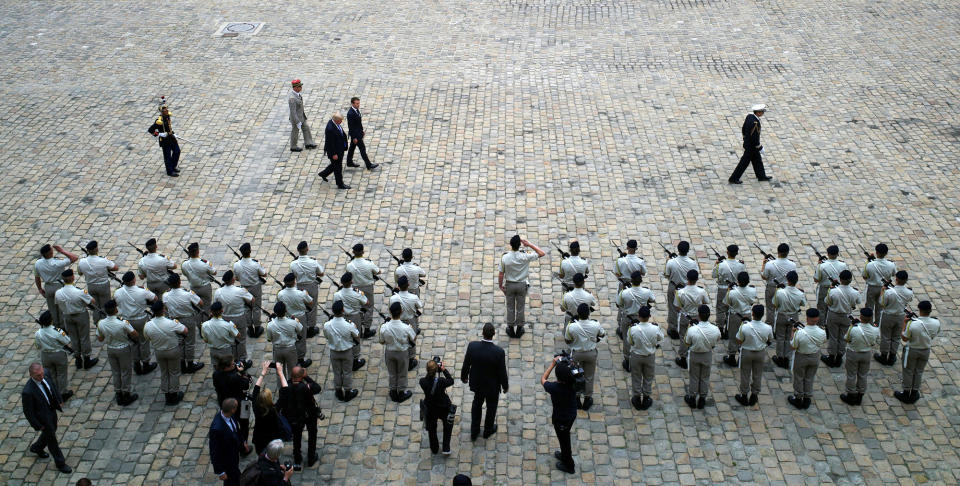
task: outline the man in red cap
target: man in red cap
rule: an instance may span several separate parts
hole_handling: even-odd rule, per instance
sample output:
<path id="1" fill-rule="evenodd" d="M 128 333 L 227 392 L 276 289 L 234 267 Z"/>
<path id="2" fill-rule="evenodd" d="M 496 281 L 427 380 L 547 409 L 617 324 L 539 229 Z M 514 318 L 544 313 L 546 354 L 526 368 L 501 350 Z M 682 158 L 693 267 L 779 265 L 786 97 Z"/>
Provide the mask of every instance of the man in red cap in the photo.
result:
<path id="1" fill-rule="evenodd" d="M 290 120 L 292 127 L 290 138 L 290 152 L 296 152 L 303 151 L 298 145 L 299 134 L 302 129 L 306 149 L 314 149 L 318 146 L 314 143 L 304 110 L 302 97 L 301 93 L 302 89 L 302 83 L 298 78 L 291 81 L 292 89 L 288 97 L 288 101 L 290 110 Z"/>

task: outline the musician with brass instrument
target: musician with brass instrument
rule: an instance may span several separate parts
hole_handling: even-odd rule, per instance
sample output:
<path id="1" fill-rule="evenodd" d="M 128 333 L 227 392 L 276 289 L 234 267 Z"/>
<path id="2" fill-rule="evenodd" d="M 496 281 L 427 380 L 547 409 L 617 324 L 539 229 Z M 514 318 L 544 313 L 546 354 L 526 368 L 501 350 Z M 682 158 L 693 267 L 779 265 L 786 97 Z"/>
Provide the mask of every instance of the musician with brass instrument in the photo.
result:
<path id="1" fill-rule="evenodd" d="M 158 138 L 158 142 L 162 150 L 167 175 L 171 177 L 178 177 L 179 173 L 178 166 L 180 154 L 180 148 L 172 128 L 170 111 L 166 105 L 165 97 L 161 97 L 161 104 L 159 108 L 160 114 L 151 126 L 147 129 L 147 133 Z"/>

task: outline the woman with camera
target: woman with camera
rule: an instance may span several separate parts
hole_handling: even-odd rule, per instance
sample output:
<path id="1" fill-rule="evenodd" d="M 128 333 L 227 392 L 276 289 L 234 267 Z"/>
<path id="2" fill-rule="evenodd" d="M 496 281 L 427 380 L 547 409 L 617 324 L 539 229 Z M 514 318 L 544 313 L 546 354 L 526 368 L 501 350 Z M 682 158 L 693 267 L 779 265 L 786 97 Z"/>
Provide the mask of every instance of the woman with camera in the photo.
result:
<path id="1" fill-rule="evenodd" d="M 274 403 L 272 391 L 267 388 L 261 389 L 261 385 L 270 367 L 270 361 L 263 361 L 261 372 L 256 382 L 251 395 L 253 402 L 253 410 L 256 421 L 254 426 L 252 442 L 258 455 L 264 451 L 270 442 L 276 439 L 284 439 L 289 440 L 289 424 L 286 431 L 281 423 L 281 417 Z M 282 366 L 274 366 L 281 386 L 281 391 L 288 386 L 283 373 Z"/>
<path id="2" fill-rule="evenodd" d="M 429 361 L 426 366 L 427 375 L 419 381 L 425 396 L 421 403 L 421 413 L 424 418 L 425 427 L 428 433 L 430 446 L 432 453 L 437 455 L 439 448 L 437 430 L 437 420 L 443 421 L 443 455 L 451 455 L 450 444 L 455 413 L 456 409 L 445 390 L 454 384 L 454 380 L 444 366 L 439 356 L 435 356 L 433 360 Z M 442 377 L 438 375 L 438 371 L 442 373 Z"/>
<path id="3" fill-rule="evenodd" d="M 552 420 L 561 449 L 553 454 L 560 461 L 555 464 L 559 470 L 571 474 L 575 473 L 575 464 L 572 457 L 571 436 L 572 426 L 577 416 L 577 395 L 574 385 L 574 378 L 571 368 L 570 356 L 563 354 L 555 356 L 541 378 L 541 384 L 550 395 L 553 407 Z M 556 368 L 557 383 L 548 381 L 551 372 Z"/>

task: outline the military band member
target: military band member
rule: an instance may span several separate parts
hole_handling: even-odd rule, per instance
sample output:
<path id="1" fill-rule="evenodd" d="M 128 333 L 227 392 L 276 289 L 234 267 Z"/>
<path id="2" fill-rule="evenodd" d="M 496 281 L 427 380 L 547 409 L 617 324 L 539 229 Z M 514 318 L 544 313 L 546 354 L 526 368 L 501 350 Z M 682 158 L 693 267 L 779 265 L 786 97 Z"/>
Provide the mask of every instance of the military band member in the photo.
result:
<path id="1" fill-rule="evenodd" d="M 239 248 L 242 258 L 233 264 L 233 272 L 240 285 L 253 296 L 255 302 L 262 304 L 262 285 L 261 280 L 267 273 L 258 260 L 251 258 L 251 244 L 243 243 Z M 253 306 L 247 306 L 245 315 L 247 328 L 247 335 L 252 338 L 258 338 L 262 333 L 260 310 Z"/>
<path id="2" fill-rule="evenodd" d="M 652 404 L 652 385 L 655 381 L 655 354 L 664 338 L 663 332 L 658 325 L 649 322 L 650 314 L 650 307 L 645 305 L 638 309 L 637 314 L 639 322 L 630 327 L 627 333 L 627 347 L 629 351 L 629 369 L 631 373 L 632 396 L 631 403 L 638 410 L 647 410 Z"/>
<path id="3" fill-rule="evenodd" d="M 319 281 L 324 275 L 324 269 L 315 258 L 309 256 L 309 247 L 306 241 L 300 241 L 297 246 L 298 258 L 290 263 L 290 270 L 296 277 L 297 288 L 307 292 L 314 303 L 318 302 L 318 291 Z M 306 337 L 309 338 L 316 336 L 319 332 L 317 325 L 317 309 L 313 305 L 306 313 L 301 321 L 306 329 Z"/>
<path id="4" fill-rule="evenodd" d="M 574 288 L 565 294 L 561 300 L 561 309 L 565 314 L 565 324 L 568 324 L 575 319 L 575 313 L 581 304 L 587 304 L 589 308 L 594 309 L 597 305 L 597 300 L 592 294 L 584 289 L 585 276 L 579 273 L 574 275 L 572 280 Z"/>
<path id="5" fill-rule="evenodd" d="M 606 335 L 599 322 L 589 318 L 591 310 L 590 305 L 586 303 L 581 303 L 576 307 L 577 319 L 566 326 L 564 337 L 565 342 L 571 346 L 572 354 L 572 359 L 580 364 L 584 371 L 584 376 L 586 383 L 583 393 L 582 402 L 579 393 L 577 399 L 580 409 L 589 410 L 593 403 L 594 380 L 597 366 L 597 344 Z"/>
<path id="6" fill-rule="evenodd" d="M 617 333 L 622 339 L 624 359 L 622 365 L 626 371 L 630 371 L 630 346 L 627 339 L 627 331 L 631 326 L 638 311 L 644 307 L 652 307 L 656 301 L 653 292 L 646 287 L 642 286 L 642 279 L 643 275 L 640 270 L 635 270 L 631 275 L 631 286 L 620 291 L 617 297 L 617 305 L 620 311 Z"/>
<path id="7" fill-rule="evenodd" d="M 65 390 L 60 394 L 64 403 L 75 394 L 69 387 L 69 376 L 68 355 L 70 351 L 70 339 L 64 331 L 53 326 L 53 319 L 50 311 L 43 311 L 38 318 L 40 328 L 35 334 L 35 344 L 40 353 L 41 364 L 49 371 L 58 390 Z"/>
<path id="8" fill-rule="evenodd" d="M 742 128 L 743 144 L 744 152 L 739 162 L 734 171 L 728 179 L 729 184 L 742 184 L 741 177 L 745 171 L 748 164 L 752 164 L 753 170 L 758 181 L 768 181 L 773 178 L 766 175 L 762 159 L 763 149 L 760 140 L 761 127 L 760 118 L 765 114 L 766 108 L 766 104 L 757 104 L 752 106 L 751 113 L 746 115 Z"/>
<path id="9" fill-rule="evenodd" d="M 104 305 L 104 310 L 107 316 L 99 321 L 97 325 L 97 338 L 99 342 L 103 343 L 107 350 L 108 361 L 110 365 L 115 392 L 115 399 L 118 405 L 123 406 L 131 404 L 139 398 L 138 394 L 132 392 L 132 382 L 133 350 L 130 342 L 136 342 L 139 336 L 137 332 L 129 322 L 118 317 L 117 301 L 109 300 Z"/>
<path id="10" fill-rule="evenodd" d="M 905 310 L 913 299 L 914 295 L 912 290 L 906 286 L 908 279 L 908 273 L 902 270 L 895 273 L 895 285 L 891 288 L 886 286 L 882 287 L 879 301 L 881 309 L 879 320 L 881 336 L 880 340 L 879 353 L 874 355 L 874 359 L 880 363 L 889 366 L 893 365 L 896 361 L 896 354 L 899 346 L 905 315 Z"/>
<path id="11" fill-rule="evenodd" d="M 178 166 L 180 154 L 180 148 L 173 131 L 165 131 L 170 127 L 169 122 L 170 112 L 167 106 L 161 105 L 159 108 L 160 114 L 151 126 L 146 131 L 157 139 L 163 155 L 166 172 L 169 177 L 179 177 L 179 172 Z M 164 117 L 168 117 L 166 126 L 165 128 Z"/>
<path id="12" fill-rule="evenodd" d="M 162 296 L 168 289 L 166 282 L 167 277 L 171 270 L 177 268 L 176 264 L 157 252 L 157 243 L 156 239 L 152 238 L 145 243 L 147 254 L 142 257 L 138 263 L 138 270 L 140 278 L 146 280 L 146 288 L 158 296 Z"/>
<path id="13" fill-rule="evenodd" d="M 819 355 L 823 346 L 827 340 L 826 332 L 819 326 L 820 314 L 816 308 L 808 308 L 806 312 L 806 322 L 805 326 L 795 331 L 790 345 L 795 351 L 792 364 L 794 394 L 788 397 L 788 403 L 799 409 L 808 409 L 812 402 L 813 385 L 819 363 Z"/>
<path id="14" fill-rule="evenodd" d="M 799 311 L 806 305 L 806 299 L 803 290 L 797 288 L 798 276 L 797 272 L 789 271 L 786 276 L 787 286 L 778 290 L 775 294 L 772 301 L 775 318 L 774 332 L 776 343 L 776 352 L 772 360 L 776 365 L 784 369 L 789 368 L 790 356 L 790 337 L 792 326 L 791 321 L 799 321 Z"/>
<path id="15" fill-rule="evenodd" d="M 284 303 L 286 312 L 291 318 L 303 324 L 300 331 L 299 336 L 295 343 L 297 358 L 296 363 L 306 368 L 310 366 L 307 362 L 313 362 L 306 358 L 307 350 L 307 339 L 309 336 L 305 323 L 305 316 L 310 312 L 316 313 L 315 306 L 316 302 L 306 290 L 301 290 L 296 287 L 296 277 L 294 273 L 288 273 L 284 278 L 285 288 L 279 291 L 277 298 L 278 302 Z"/>
<path id="16" fill-rule="evenodd" d="M 846 374 L 845 393 L 841 394 L 840 399 L 850 405 L 860 405 L 866 389 L 872 354 L 879 340 L 880 333 L 878 327 L 872 323 L 873 311 L 868 306 L 860 310 L 859 320 L 855 321 L 847 331 L 844 337 L 847 347 L 845 367 Z"/>
<path id="17" fill-rule="evenodd" d="M 732 287 L 737 285 L 737 275 L 746 270 L 744 262 L 736 259 L 740 248 L 736 245 L 729 245 L 726 249 L 726 257 L 718 261 L 713 270 L 712 277 L 717 283 L 716 325 L 721 331 L 722 339 L 728 339 L 728 324 L 727 320 L 729 312 L 728 306 L 724 301 L 727 291 Z"/>
<path id="18" fill-rule="evenodd" d="M 54 327 L 63 328 L 64 326 L 55 298 L 55 293 L 64 285 L 60 274 L 72 264 L 78 260 L 77 256 L 65 250 L 61 246 L 45 244 L 40 249 L 41 258 L 36 261 L 34 265 L 35 284 L 39 294 L 46 299 L 48 310 L 51 314 Z M 54 258 L 54 250 L 68 258 Z"/>
<path id="19" fill-rule="evenodd" d="M 569 244 L 569 249 L 570 257 L 562 259 L 558 276 L 560 277 L 564 291 L 567 292 L 573 288 L 573 276 L 578 273 L 583 274 L 584 278 L 589 277 L 589 265 L 588 261 L 580 257 L 580 245 L 578 241 L 574 241 Z"/>
<path id="20" fill-rule="evenodd" d="M 887 244 L 881 243 L 875 246 L 876 258 L 868 261 L 865 266 L 862 275 L 866 283 L 867 287 L 865 299 L 865 307 L 871 308 L 875 316 L 879 316 L 882 308 L 879 301 L 881 291 L 885 285 L 885 281 L 891 281 L 896 273 L 897 269 L 895 263 L 886 259 L 888 252 Z"/>
<path id="21" fill-rule="evenodd" d="M 671 304 L 681 316 L 679 317 L 678 328 L 681 335 L 685 335 L 688 327 L 697 317 L 698 310 L 700 305 L 709 305 L 709 298 L 707 292 L 703 287 L 696 285 L 699 278 L 699 274 L 697 270 L 689 270 L 686 275 L 687 283 L 676 291 L 674 300 Z M 682 339 L 674 362 L 683 369 L 687 369 L 687 347 Z"/>
<path id="22" fill-rule="evenodd" d="M 618 290 L 618 292 L 623 290 L 629 286 L 631 282 L 633 273 L 639 271 L 642 276 L 646 275 L 647 271 L 646 265 L 644 259 L 636 254 L 638 243 L 635 239 L 627 240 L 627 254 L 617 259 L 614 272 L 617 277 L 620 284 Z"/>
<path id="23" fill-rule="evenodd" d="M 353 260 L 347 264 L 346 270 L 353 276 L 353 282 L 357 289 L 366 296 L 366 301 L 363 306 L 367 309 L 361 315 L 358 323 L 361 327 L 361 331 L 364 338 L 372 337 L 376 332 L 371 329 L 373 310 L 375 309 L 376 299 L 374 291 L 375 277 L 380 274 L 380 269 L 371 261 L 363 257 L 364 253 L 364 245 L 359 243 L 352 246 L 353 254 Z"/>
<path id="24" fill-rule="evenodd" d="M 181 269 L 184 276 L 190 285 L 191 290 L 199 296 L 203 303 L 201 307 L 203 311 L 209 313 L 213 300 L 213 295 L 212 282 L 216 281 L 217 272 L 209 261 L 200 258 L 200 248 L 198 243 L 194 242 L 187 245 L 187 250 L 189 258 L 181 264 Z"/>
<path id="25" fill-rule="evenodd" d="M 246 339 L 248 334 L 248 309 L 254 306 L 255 298 L 248 290 L 236 285 L 233 271 L 228 270 L 223 277 L 223 286 L 214 292 L 214 300 L 220 302 L 223 307 L 223 318 L 234 324 L 239 332 L 236 345 L 236 356 L 238 360 L 247 361 Z"/>
<path id="26" fill-rule="evenodd" d="M 735 336 L 736 341 L 741 347 L 741 355 L 739 367 L 740 371 L 740 393 L 734 397 L 741 405 L 748 406 L 755 405 L 758 401 L 758 395 L 761 390 L 761 383 L 763 368 L 766 361 L 766 349 L 772 342 L 774 338 L 772 328 L 761 320 L 765 310 L 762 305 L 754 305 L 751 310 L 752 320 L 741 325 Z"/>
<path id="27" fill-rule="evenodd" d="M 412 262 L 413 256 L 413 251 L 409 248 L 404 248 L 401 253 L 401 259 L 403 263 L 399 265 L 395 271 L 395 282 L 398 282 L 401 276 L 407 276 L 409 283 L 409 292 L 420 297 L 420 280 L 426 278 L 426 272 L 420 267 Z"/>
<path id="28" fill-rule="evenodd" d="M 282 301 L 275 304 L 273 310 L 275 317 L 269 321 L 266 327 L 267 341 L 272 343 L 273 353 L 273 358 L 277 366 L 282 366 L 285 374 L 291 372 L 294 366 L 300 365 L 305 368 L 312 364 L 312 360 L 307 360 L 306 366 L 302 366 L 297 354 L 296 344 L 303 332 L 303 326 L 298 320 L 287 317 L 286 306 Z"/>
<path id="29" fill-rule="evenodd" d="M 399 292 L 391 296 L 389 301 L 390 305 L 397 302 L 401 303 L 402 309 L 401 320 L 412 327 L 418 336 L 421 332 L 419 322 L 419 317 L 423 311 L 423 303 L 419 297 L 409 292 L 409 281 L 406 276 L 401 276 L 398 282 Z M 410 359 L 414 359 L 416 354 L 415 344 L 408 349 Z"/>
<path id="30" fill-rule="evenodd" d="M 111 299 L 112 290 L 110 283 L 110 273 L 119 270 L 118 265 L 112 261 L 99 256 L 98 242 L 94 240 L 87 243 L 85 247 L 87 256 L 79 260 L 77 268 L 79 275 L 84 276 L 87 288 L 97 307 L 103 309 L 106 302 Z M 95 323 L 107 316 L 98 310 L 94 313 Z"/>
<path id="31" fill-rule="evenodd" d="M 180 390 L 180 360 L 181 354 L 179 342 L 181 336 L 186 336 L 188 332 L 187 328 L 178 322 L 166 317 L 164 303 L 159 301 L 152 304 L 151 309 L 154 317 L 145 324 L 144 333 L 153 346 L 158 362 L 160 370 L 160 389 L 165 395 L 165 405 L 177 405 L 182 399 L 185 393 Z"/>
<path id="32" fill-rule="evenodd" d="M 728 334 L 732 336 L 736 335 L 742 322 L 749 318 L 753 306 L 757 300 L 757 289 L 750 283 L 749 275 L 745 270 L 737 274 L 737 286 L 729 289 L 724 299 L 728 310 L 727 322 L 728 326 Z M 739 350 L 739 346 L 735 338 L 727 341 L 727 353 L 722 360 L 729 366 L 738 366 L 737 354 Z"/>
<path id="33" fill-rule="evenodd" d="M 74 285 L 74 271 L 69 268 L 60 274 L 65 285 L 55 293 L 55 298 L 66 329 L 75 349 L 75 359 L 77 368 L 90 369 L 98 362 L 98 358 L 90 358 L 92 350 L 90 342 L 90 317 L 87 309 L 93 302 L 92 297 L 84 290 L 80 289 Z"/>
<path id="34" fill-rule="evenodd" d="M 761 277 L 765 282 L 765 308 L 773 308 L 772 299 L 778 289 L 785 284 L 787 272 L 796 271 L 797 267 L 795 263 L 788 259 L 789 251 L 789 245 L 785 243 L 781 243 L 777 248 L 777 258 L 773 260 L 764 259 L 761 265 Z M 773 328 L 774 323 L 774 317 L 773 313 L 768 313 L 766 317 L 765 322 Z"/>
<path id="35" fill-rule="evenodd" d="M 861 297 L 858 290 L 850 286 L 852 274 L 849 270 L 845 270 L 840 273 L 839 278 L 840 285 L 830 290 L 825 300 L 828 307 L 826 322 L 826 330 L 829 340 L 828 355 L 821 356 L 821 360 L 829 367 L 839 367 L 842 362 L 845 345 L 844 341 L 850 322 L 848 316 L 861 303 Z"/>
<path id="36" fill-rule="evenodd" d="M 669 279 L 667 294 L 668 312 L 668 329 L 667 334 L 672 339 L 680 339 L 681 337 L 678 328 L 678 316 L 677 309 L 671 304 L 675 301 L 676 289 L 685 285 L 687 273 L 691 270 L 699 270 L 699 266 L 695 259 L 687 256 L 690 249 L 690 244 L 686 241 L 681 241 L 677 246 L 677 250 L 678 256 L 669 259 L 664 268 L 663 276 Z"/>
<path id="37" fill-rule="evenodd" d="M 343 301 L 337 301 L 333 303 L 332 310 L 334 317 L 323 325 L 323 333 L 330 350 L 330 358 L 336 397 L 343 402 L 348 402 L 358 395 L 358 389 L 351 388 L 353 371 L 364 365 L 366 360 L 354 360 L 354 348 L 359 349 L 360 345 L 360 334 L 357 326 L 344 318 L 345 307 Z"/>
<path id="38" fill-rule="evenodd" d="M 918 305 L 918 315 L 911 319 L 906 320 L 902 336 L 904 343 L 903 372 L 902 376 L 903 390 L 893 393 L 897 399 L 908 404 L 916 403 L 920 397 L 919 391 L 922 383 L 922 374 L 929 360 L 930 349 L 941 328 L 940 320 L 930 316 L 932 305 L 930 301 L 921 301 Z"/>
<path id="39" fill-rule="evenodd" d="M 412 328 L 399 319 L 402 312 L 402 306 L 396 302 L 390 305 L 390 312 L 392 319 L 381 325 L 379 329 L 379 342 L 384 345 L 384 361 L 388 370 L 390 395 L 392 401 L 400 403 L 412 397 L 412 392 L 407 389 L 407 372 L 417 367 L 417 360 L 409 358 L 408 348 L 415 344 L 416 334 Z"/>
<path id="40" fill-rule="evenodd" d="M 839 282 L 839 276 L 842 271 L 847 269 L 846 263 L 838 259 L 839 253 L 839 248 L 835 245 L 830 245 L 827 249 L 827 259 L 817 265 L 814 275 L 814 281 L 817 285 L 817 308 L 821 316 L 826 316 L 827 308 L 825 301 L 830 289 L 834 286 L 834 282 Z"/>
<path id="41" fill-rule="evenodd" d="M 149 341 L 147 341 L 143 332 L 145 325 L 149 318 L 148 309 L 151 304 L 160 300 L 153 292 L 136 285 L 136 279 L 133 272 L 127 271 L 121 278 L 123 285 L 114 292 L 113 298 L 117 302 L 120 317 L 129 322 L 139 335 L 133 345 L 133 364 L 134 372 L 139 375 L 147 374 L 157 368 L 157 363 L 150 361 L 151 350 Z"/>
<path id="42" fill-rule="evenodd" d="M 200 311 L 205 302 L 194 292 L 181 288 L 181 280 L 178 274 L 169 274 L 167 284 L 170 290 L 163 294 L 162 299 L 169 317 L 179 322 L 189 331 L 181 342 L 181 373 L 191 374 L 203 368 L 204 364 L 196 361 L 196 342 L 197 328 L 201 321 Z"/>
<path id="43" fill-rule="evenodd" d="M 528 279 L 530 262 L 546 255 L 541 249 L 518 235 L 513 235 L 510 240 L 510 251 L 501 256 L 499 265 L 498 284 L 499 289 L 504 293 L 506 302 L 506 333 L 511 337 L 521 337 L 524 333 L 525 320 L 524 316 L 526 296 L 529 290 L 529 283 Z M 519 250 L 521 245 L 531 248 L 536 254 L 530 254 Z"/>
<path id="44" fill-rule="evenodd" d="M 689 407 L 703 409 L 709 392 L 709 384 L 712 360 L 712 351 L 720 339 L 720 332 L 718 328 L 708 321 L 710 314 L 710 309 L 708 305 L 701 305 L 698 309 L 698 316 L 699 322 L 695 325 L 688 328 L 684 341 L 688 348 L 689 380 L 688 391 L 684 399 Z"/>
<path id="45" fill-rule="evenodd" d="M 240 333 L 233 323 L 223 319 L 223 303 L 216 301 L 210 306 L 211 318 L 203 323 L 200 328 L 200 334 L 210 351 L 211 363 L 212 367 L 216 368 L 218 363 L 223 359 L 230 361 L 240 360 L 236 347 Z M 246 369 L 247 364 L 252 365 L 252 360 L 247 360 L 244 365 Z"/>

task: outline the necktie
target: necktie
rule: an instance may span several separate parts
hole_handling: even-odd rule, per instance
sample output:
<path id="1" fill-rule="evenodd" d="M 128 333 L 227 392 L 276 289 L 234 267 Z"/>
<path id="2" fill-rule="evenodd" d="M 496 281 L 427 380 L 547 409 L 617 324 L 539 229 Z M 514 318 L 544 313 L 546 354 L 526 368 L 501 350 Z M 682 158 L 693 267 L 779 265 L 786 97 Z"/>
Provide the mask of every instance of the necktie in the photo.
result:
<path id="1" fill-rule="evenodd" d="M 52 397 L 52 393 L 45 381 L 46 380 L 41 380 L 40 382 L 42 390 L 44 393 L 47 400 L 48 405 L 53 406 L 51 398 Z"/>

